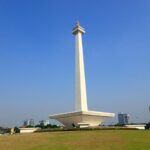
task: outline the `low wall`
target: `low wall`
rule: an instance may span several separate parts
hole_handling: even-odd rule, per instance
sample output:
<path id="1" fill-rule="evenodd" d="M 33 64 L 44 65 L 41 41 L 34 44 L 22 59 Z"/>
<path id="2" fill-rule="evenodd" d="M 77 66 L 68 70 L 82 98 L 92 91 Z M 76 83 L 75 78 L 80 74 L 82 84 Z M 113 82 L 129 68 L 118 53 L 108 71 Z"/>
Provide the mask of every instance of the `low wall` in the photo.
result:
<path id="1" fill-rule="evenodd" d="M 20 128 L 20 133 L 32 133 L 38 130 L 39 129 L 41 128 Z"/>

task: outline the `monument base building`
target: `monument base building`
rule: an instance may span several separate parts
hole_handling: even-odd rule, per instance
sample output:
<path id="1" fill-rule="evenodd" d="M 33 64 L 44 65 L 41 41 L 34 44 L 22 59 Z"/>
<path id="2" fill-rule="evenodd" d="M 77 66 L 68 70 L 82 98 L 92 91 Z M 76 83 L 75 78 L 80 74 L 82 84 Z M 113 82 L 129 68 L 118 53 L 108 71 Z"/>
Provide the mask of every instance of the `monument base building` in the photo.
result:
<path id="1" fill-rule="evenodd" d="M 84 67 L 83 51 L 82 40 L 82 34 L 84 34 L 85 33 L 84 28 L 80 26 L 79 22 L 78 21 L 72 33 L 75 35 L 75 50 L 76 58 L 75 56 L 76 64 L 76 72 L 75 70 L 76 76 L 76 101 L 75 111 L 73 112 L 63 113 L 49 116 L 50 119 L 56 119 L 66 127 L 69 128 L 78 127 L 82 128 L 83 127 L 93 127 L 98 126 L 104 121 L 108 118 L 114 117 L 116 115 L 113 113 L 102 112 L 90 111 L 88 109 L 87 102 L 86 89 L 86 85 Z"/>
<path id="2" fill-rule="evenodd" d="M 50 119 L 55 119 L 57 120 L 65 126 L 65 127 L 70 128 L 77 127 L 81 128 L 86 127 L 94 127 L 98 126 L 108 118 L 114 117 L 114 114 L 112 113 L 101 112 L 91 111 L 79 111 L 77 112 L 71 112 L 59 114 L 49 116 Z"/>

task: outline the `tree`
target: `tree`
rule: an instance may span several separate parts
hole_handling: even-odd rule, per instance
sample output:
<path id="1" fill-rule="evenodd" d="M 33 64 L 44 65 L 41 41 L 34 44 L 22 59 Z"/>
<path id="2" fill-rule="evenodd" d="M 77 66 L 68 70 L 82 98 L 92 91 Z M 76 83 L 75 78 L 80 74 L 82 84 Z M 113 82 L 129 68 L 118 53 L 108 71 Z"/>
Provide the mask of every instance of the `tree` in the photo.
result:
<path id="1" fill-rule="evenodd" d="M 14 127 L 14 133 L 20 133 L 20 129 L 18 127 Z"/>
<path id="2" fill-rule="evenodd" d="M 150 122 L 148 122 L 145 127 L 145 129 L 150 129 Z"/>

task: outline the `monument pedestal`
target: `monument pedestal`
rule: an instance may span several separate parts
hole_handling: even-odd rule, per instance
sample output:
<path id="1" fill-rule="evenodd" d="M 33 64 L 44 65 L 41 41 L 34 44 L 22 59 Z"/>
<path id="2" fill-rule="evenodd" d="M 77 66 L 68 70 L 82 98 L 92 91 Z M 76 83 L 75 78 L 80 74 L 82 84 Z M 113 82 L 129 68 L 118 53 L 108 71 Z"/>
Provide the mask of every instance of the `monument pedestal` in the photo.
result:
<path id="1" fill-rule="evenodd" d="M 110 118 L 116 116 L 112 113 L 101 112 L 91 111 L 79 111 L 75 112 L 71 112 L 59 114 L 49 116 L 50 119 L 55 119 L 59 121 L 61 123 L 66 127 L 68 128 L 79 127 L 81 128 L 86 127 L 94 127 L 99 126 L 102 122 L 108 118 Z"/>

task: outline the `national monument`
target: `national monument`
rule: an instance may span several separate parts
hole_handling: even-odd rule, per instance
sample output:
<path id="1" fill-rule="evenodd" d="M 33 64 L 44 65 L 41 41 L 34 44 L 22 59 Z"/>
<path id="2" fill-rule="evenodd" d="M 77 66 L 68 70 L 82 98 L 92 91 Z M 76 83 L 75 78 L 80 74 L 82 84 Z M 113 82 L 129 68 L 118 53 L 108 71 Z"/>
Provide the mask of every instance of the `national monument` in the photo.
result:
<path id="1" fill-rule="evenodd" d="M 92 127 L 99 126 L 105 119 L 110 118 L 115 116 L 115 114 L 114 113 L 102 112 L 92 111 L 88 110 L 87 100 L 86 87 L 85 75 L 84 68 L 83 48 L 82 41 L 82 34 L 86 33 L 85 32 L 84 28 L 80 26 L 79 22 L 77 22 L 75 27 L 72 32 L 75 37 L 75 66 L 76 80 L 76 84 L 75 91 L 76 89 L 75 107 L 75 111 L 71 112 L 63 113 L 52 115 L 49 116 L 50 119 L 56 119 L 66 127 L 68 128 L 79 127 Z"/>

